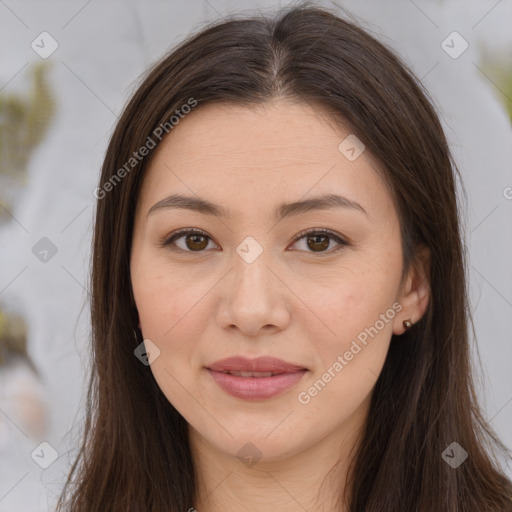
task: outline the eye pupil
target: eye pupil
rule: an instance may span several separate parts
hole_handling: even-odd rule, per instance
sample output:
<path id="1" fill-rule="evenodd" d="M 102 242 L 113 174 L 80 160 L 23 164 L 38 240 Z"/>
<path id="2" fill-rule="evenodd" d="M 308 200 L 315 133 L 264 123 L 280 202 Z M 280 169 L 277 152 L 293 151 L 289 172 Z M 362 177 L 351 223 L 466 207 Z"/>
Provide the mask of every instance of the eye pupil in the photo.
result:
<path id="1" fill-rule="evenodd" d="M 314 251 L 318 252 L 317 249 L 323 250 L 329 247 L 329 237 L 324 235 L 312 235 L 314 236 L 309 236 L 307 240 L 308 247 Z M 313 240 L 313 243 L 310 242 Z M 315 244 L 319 244 L 320 245 L 315 245 Z M 323 242 L 321 241 L 319 240 L 323 240 Z"/>
<path id="2" fill-rule="evenodd" d="M 186 236 L 186 241 L 187 247 L 191 250 L 200 250 L 204 249 L 208 245 L 207 243 L 207 239 L 208 238 L 203 235 L 197 234 L 190 234 Z"/>

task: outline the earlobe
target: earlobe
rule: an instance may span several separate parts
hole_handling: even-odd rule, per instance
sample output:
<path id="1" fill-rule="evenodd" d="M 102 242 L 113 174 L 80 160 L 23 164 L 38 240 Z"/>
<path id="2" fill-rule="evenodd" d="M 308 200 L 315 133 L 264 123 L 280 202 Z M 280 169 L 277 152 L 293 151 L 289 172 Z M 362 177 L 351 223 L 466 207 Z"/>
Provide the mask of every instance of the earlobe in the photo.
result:
<path id="1" fill-rule="evenodd" d="M 393 327 L 393 334 L 397 335 L 401 335 L 413 325 L 419 321 L 427 309 L 430 298 L 430 252 L 429 248 L 424 246 L 418 250 L 415 259 L 406 278 L 402 293 L 398 300 L 402 307 L 401 314 L 396 317 Z"/>

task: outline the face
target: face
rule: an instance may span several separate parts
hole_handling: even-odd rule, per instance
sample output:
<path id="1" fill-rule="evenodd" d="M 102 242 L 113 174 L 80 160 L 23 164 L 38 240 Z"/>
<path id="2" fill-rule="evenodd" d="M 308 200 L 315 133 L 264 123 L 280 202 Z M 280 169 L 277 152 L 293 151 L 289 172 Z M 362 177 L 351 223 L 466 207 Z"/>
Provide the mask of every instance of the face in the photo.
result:
<path id="1" fill-rule="evenodd" d="M 157 147 L 144 179 L 136 210 L 131 257 L 131 279 L 143 337 L 150 354 L 153 346 L 152 373 L 166 397 L 188 422 L 195 436 L 219 451 L 233 456 L 256 448 L 262 460 L 277 460 L 299 453 L 328 438 L 341 438 L 362 425 L 376 380 L 383 366 L 392 334 L 403 333 L 402 321 L 409 318 L 416 322 L 426 307 L 425 292 L 415 287 L 416 279 L 412 273 L 401 283 L 402 251 L 399 220 L 392 198 L 368 151 L 359 152 L 352 138 L 340 145 L 351 133 L 335 127 L 310 106 L 277 101 L 254 109 L 225 105 L 206 105 L 187 115 Z M 222 363 L 223 359 L 242 356 L 243 360 Z"/>

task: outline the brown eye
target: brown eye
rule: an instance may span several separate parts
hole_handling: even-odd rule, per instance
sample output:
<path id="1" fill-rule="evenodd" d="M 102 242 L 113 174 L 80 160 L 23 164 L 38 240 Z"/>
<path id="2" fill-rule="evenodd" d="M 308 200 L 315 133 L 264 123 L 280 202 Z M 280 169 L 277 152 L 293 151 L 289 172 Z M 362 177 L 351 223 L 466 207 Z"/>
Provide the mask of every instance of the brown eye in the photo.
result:
<path id="1" fill-rule="evenodd" d="M 324 235 L 315 235 L 307 237 L 307 244 L 310 249 L 314 251 L 323 251 L 329 247 L 330 241 L 328 236 Z"/>
<path id="2" fill-rule="evenodd" d="M 325 230 L 309 230 L 298 235 L 295 240 L 294 244 L 305 241 L 306 248 L 300 249 L 306 252 L 322 254 L 330 254 L 335 252 L 350 244 L 335 233 Z M 163 242 L 162 246 L 169 246 L 170 249 L 183 252 L 202 252 L 206 250 L 210 242 L 214 243 L 208 235 L 204 232 L 190 229 L 183 229 L 171 235 Z M 337 247 L 329 248 L 332 241 L 337 243 Z"/>
<path id="3" fill-rule="evenodd" d="M 202 232 L 191 230 L 182 230 L 170 236 L 163 244 L 165 246 L 170 246 L 171 249 L 176 250 L 180 250 L 184 252 L 202 252 L 207 248 L 209 243 L 211 240 L 209 236 Z"/>
<path id="4" fill-rule="evenodd" d="M 206 236 L 195 234 L 186 235 L 185 240 L 186 240 L 186 244 L 188 248 L 195 251 L 205 249 L 208 244 Z"/>
<path id="5" fill-rule="evenodd" d="M 335 233 L 328 230 L 320 230 L 316 229 L 302 232 L 295 239 L 294 245 L 300 245 L 301 242 L 305 242 L 303 246 L 298 248 L 306 252 L 322 254 L 331 254 L 351 244 Z M 331 242 L 334 242 L 338 245 L 330 248 Z"/>

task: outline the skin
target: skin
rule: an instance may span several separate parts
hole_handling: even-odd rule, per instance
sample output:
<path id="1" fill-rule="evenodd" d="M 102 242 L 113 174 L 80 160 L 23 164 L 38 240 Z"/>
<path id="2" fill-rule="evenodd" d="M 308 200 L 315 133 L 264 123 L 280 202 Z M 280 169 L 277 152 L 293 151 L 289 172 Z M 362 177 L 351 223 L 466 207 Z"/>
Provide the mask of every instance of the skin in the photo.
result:
<path id="1" fill-rule="evenodd" d="M 224 511 L 329 511 L 342 491 L 346 471 L 367 416 L 372 391 L 384 363 L 392 334 L 402 335 L 405 318 L 417 322 L 427 307 L 429 296 L 426 249 L 402 282 L 402 249 L 398 217 L 392 198 L 368 150 L 351 162 L 337 148 L 350 132 L 328 122 L 321 111 L 306 105 L 281 100 L 250 109 L 232 105 L 205 105 L 186 116 L 154 151 L 137 203 L 131 258 L 131 279 L 143 337 L 158 346 L 161 354 L 150 364 L 154 377 L 167 398 L 189 423 L 190 442 L 199 478 L 198 498 L 194 506 L 199 512 Z M 267 354 L 309 369 L 296 386 L 277 397 L 252 402 L 228 395 L 216 384 L 204 366 L 236 354 L 251 358 Z M 299 393 L 308 390 L 350 348 L 357 335 L 374 324 L 395 302 L 402 308 L 395 315 L 306 405 L 298 400 Z M 279 204 L 306 199 L 328 193 L 337 193 L 359 203 L 368 214 L 349 208 L 331 208 L 306 212 L 277 221 L 270 215 Z M 149 209 L 160 200 L 177 193 L 198 196 L 228 208 L 232 216 L 224 219 L 184 209 L 159 209 L 148 215 Z M 180 228 L 198 228 L 209 236 L 198 246 L 184 236 L 173 243 L 181 252 L 161 245 L 161 241 Z M 310 228 L 331 230 L 350 243 L 333 253 L 339 242 L 329 237 L 310 247 L 307 236 L 295 241 L 300 232 Z M 250 264 L 235 251 L 247 236 L 253 237 L 264 251 Z M 249 452 L 262 457 L 250 468 L 236 453 L 250 441 Z"/>

